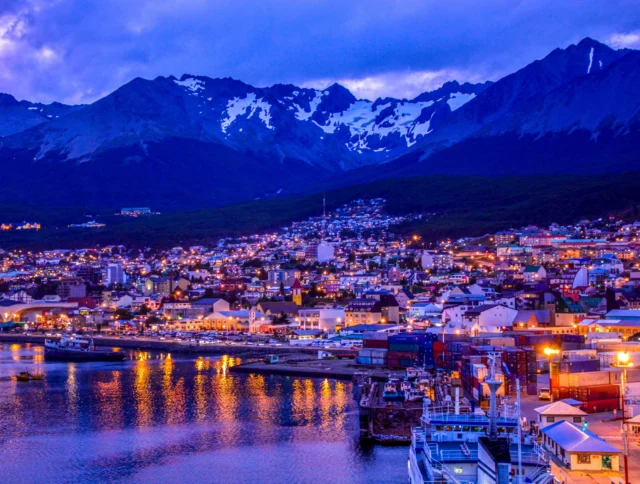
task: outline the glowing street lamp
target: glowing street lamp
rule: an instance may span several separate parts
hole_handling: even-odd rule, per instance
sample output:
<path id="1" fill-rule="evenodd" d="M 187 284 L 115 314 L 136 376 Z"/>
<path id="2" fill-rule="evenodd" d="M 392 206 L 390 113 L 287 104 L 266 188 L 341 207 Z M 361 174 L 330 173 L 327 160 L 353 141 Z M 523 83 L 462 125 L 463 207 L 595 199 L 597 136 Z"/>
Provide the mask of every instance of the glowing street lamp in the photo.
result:
<path id="1" fill-rule="evenodd" d="M 544 354 L 548 356 L 549 360 L 549 383 L 550 401 L 552 404 L 554 400 L 552 389 L 552 363 L 553 355 L 558 355 L 561 350 L 548 347 L 544 348 Z"/>
<path id="2" fill-rule="evenodd" d="M 624 449 L 624 458 L 625 484 L 629 484 L 628 471 L 628 437 L 625 407 L 625 390 L 627 373 L 626 375 L 627 368 L 633 367 L 633 363 L 631 362 L 629 353 L 625 352 L 619 352 L 617 355 L 617 361 L 613 366 L 622 369 L 621 388 L 620 392 L 621 394 L 622 426 Z"/>

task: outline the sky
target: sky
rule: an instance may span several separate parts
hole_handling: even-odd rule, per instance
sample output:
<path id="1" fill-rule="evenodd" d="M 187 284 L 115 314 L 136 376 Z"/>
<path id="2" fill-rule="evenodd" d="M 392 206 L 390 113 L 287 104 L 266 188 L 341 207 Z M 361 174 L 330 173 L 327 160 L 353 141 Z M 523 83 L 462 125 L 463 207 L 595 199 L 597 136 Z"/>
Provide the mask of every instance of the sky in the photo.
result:
<path id="1" fill-rule="evenodd" d="M 322 88 L 336 81 L 351 89 L 356 96 L 372 99 L 387 96 L 411 98 L 424 91 L 435 89 L 448 80 L 478 82 L 497 79 L 556 49 L 566 47 L 588 36 L 615 47 L 640 48 L 640 2 L 633 0 L 277 0 L 0 0 L 0 92 L 7 92 L 20 99 L 43 102 L 89 103 L 103 96 L 136 77 L 150 78 L 187 73 L 215 77 L 232 77 L 259 87 L 283 83 Z"/>

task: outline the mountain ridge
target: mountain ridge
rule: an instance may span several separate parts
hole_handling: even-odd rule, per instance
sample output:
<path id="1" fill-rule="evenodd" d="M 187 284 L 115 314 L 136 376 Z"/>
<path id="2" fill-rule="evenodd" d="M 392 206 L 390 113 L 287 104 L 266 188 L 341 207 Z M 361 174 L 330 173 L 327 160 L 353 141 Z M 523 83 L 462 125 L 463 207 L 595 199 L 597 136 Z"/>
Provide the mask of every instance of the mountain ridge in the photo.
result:
<path id="1" fill-rule="evenodd" d="M 12 95 L 0 95 L 0 163 L 6 174 L 32 180 L 26 188 L 9 187 L 0 198 L 15 200 L 30 198 L 61 204 L 63 197 L 91 205 L 115 202 L 175 207 L 211 206 L 274 195 L 283 196 L 323 187 L 345 186 L 383 178 L 430 174 L 530 174 L 574 171 L 588 173 L 640 168 L 640 154 L 635 147 L 640 131 L 640 102 L 634 88 L 640 80 L 640 52 L 626 49 L 616 50 L 587 37 L 580 42 L 557 50 L 494 82 L 475 84 L 448 81 L 441 87 L 408 100 L 386 97 L 373 100 L 359 99 L 339 83 L 323 89 L 301 88 L 288 83 L 259 88 L 232 78 L 213 78 L 188 74 L 147 79 L 136 78 L 90 105 L 68 106 L 57 103 L 46 105 L 15 100 Z M 75 192 L 60 194 L 53 184 L 74 186 Z M 111 173 L 123 174 L 115 189 Z M 213 194 L 204 181 L 211 178 Z"/>

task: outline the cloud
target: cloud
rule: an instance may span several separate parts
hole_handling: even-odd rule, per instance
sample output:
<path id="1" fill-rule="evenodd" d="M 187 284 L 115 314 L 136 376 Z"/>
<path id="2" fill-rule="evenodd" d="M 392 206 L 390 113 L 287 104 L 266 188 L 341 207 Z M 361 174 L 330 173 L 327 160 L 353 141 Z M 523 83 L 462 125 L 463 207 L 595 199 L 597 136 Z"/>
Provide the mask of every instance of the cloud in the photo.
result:
<path id="1" fill-rule="evenodd" d="M 636 49 L 640 48 L 640 31 L 633 31 L 635 32 L 623 33 L 615 33 L 609 38 L 608 42 L 612 47 L 619 48 L 629 48 Z"/>
<path id="2" fill-rule="evenodd" d="M 519 68 L 559 47 L 565 47 L 588 36 L 627 46 L 635 46 L 640 2 L 627 0 L 593 1 L 517 0 L 452 1 L 430 0 L 305 0 L 272 0 L 265 2 L 254 0 L 53 0 L 0 0 L 0 90 L 24 99 L 39 101 L 91 102 L 137 76 L 147 78 L 188 73 L 220 77 L 230 76 L 261 87 L 280 82 L 310 85 L 336 80 L 353 89 L 359 97 L 397 96 L 410 98 L 425 89 L 432 89 L 447 80 L 476 81 L 494 79 Z"/>
<path id="3" fill-rule="evenodd" d="M 358 98 L 375 99 L 379 97 L 391 97 L 411 99 L 424 92 L 434 90 L 440 87 L 447 81 L 456 80 L 461 83 L 468 82 L 476 83 L 488 80 L 487 75 L 466 71 L 451 69 L 444 69 L 436 71 L 395 71 L 362 78 L 340 79 L 321 79 L 302 82 L 300 87 L 310 87 L 323 89 L 336 82 L 346 87 Z"/>

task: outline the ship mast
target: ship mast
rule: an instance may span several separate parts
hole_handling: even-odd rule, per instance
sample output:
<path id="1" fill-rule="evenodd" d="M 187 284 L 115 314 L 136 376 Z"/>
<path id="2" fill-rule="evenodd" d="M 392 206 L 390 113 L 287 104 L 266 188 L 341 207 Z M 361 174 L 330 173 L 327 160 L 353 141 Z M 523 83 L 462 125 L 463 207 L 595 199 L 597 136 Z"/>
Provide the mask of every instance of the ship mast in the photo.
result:
<path id="1" fill-rule="evenodd" d="M 489 439 L 492 441 L 496 441 L 498 436 L 497 431 L 497 391 L 503 383 L 496 379 L 496 362 L 499 355 L 496 353 L 489 353 L 490 363 L 490 374 L 489 379 L 485 379 L 485 383 L 489 386 L 490 390 L 489 428 Z"/>

